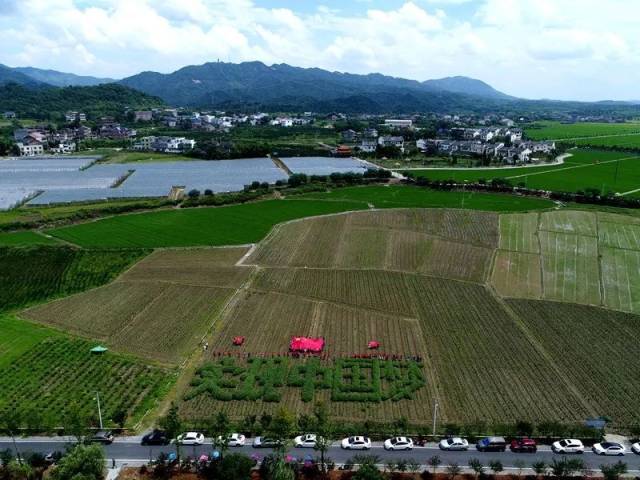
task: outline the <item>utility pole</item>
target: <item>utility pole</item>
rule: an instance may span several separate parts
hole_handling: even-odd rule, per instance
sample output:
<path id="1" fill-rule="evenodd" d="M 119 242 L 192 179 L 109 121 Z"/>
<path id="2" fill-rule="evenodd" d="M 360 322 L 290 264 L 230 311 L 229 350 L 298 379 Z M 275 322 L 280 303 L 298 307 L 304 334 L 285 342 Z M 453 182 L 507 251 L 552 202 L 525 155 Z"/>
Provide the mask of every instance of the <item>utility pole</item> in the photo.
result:
<path id="1" fill-rule="evenodd" d="M 436 400 L 434 405 L 433 418 L 433 435 L 435 438 L 436 433 L 437 415 L 439 405 L 437 400 Z"/>
<path id="2" fill-rule="evenodd" d="M 9 432 L 12 438 L 12 440 L 16 454 L 16 457 L 18 461 L 19 465 L 22 465 L 22 458 L 16 442 L 13 430 L 10 430 Z"/>
<path id="3" fill-rule="evenodd" d="M 103 422 L 102 418 L 100 401 L 99 392 L 96 392 L 97 408 L 98 408 L 99 422 L 100 428 L 102 431 L 103 427 Z"/>

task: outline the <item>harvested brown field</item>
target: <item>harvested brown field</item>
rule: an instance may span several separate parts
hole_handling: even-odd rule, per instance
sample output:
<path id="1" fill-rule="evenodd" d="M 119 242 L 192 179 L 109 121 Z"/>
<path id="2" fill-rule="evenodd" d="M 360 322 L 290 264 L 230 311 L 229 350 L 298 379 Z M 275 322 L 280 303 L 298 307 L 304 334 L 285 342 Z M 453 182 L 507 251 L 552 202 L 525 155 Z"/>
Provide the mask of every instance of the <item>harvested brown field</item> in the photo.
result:
<path id="1" fill-rule="evenodd" d="M 247 248 L 222 249 L 157 251 L 133 267 L 114 282 L 106 286 L 26 310 L 21 314 L 27 319 L 54 326 L 80 335 L 99 339 L 116 350 L 167 363 L 178 363 L 193 351 L 238 287 L 247 280 L 253 271 L 252 267 L 233 267 L 235 263 L 247 252 Z"/>
<path id="2" fill-rule="evenodd" d="M 490 266 L 493 246 L 497 245 L 497 216 L 490 214 L 476 214 L 462 211 L 436 210 L 393 210 L 378 212 L 361 212 L 292 222 L 278 227 L 268 239 L 256 249 L 246 262 L 263 266 L 356 269 L 399 270 L 484 283 Z"/>
<path id="3" fill-rule="evenodd" d="M 581 419 L 587 412 L 582 408 L 568 386 L 559 381 L 552 365 L 530 340 L 526 332 L 520 328 L 519 323 L 485 287 L 457 282 L 414 277 L 414 285 L 426 346 L 443 400 L 443 414 L 449 421 L 470 422 L 480 419 L 496 422 L 524 418 L 541 421 L 551 418 L 566 421 Z M 561 397 L 567 402 L 557 402 Z"/>
<path id="4" fill-rule="evenodd" d="M 252 284 L 252 288 L 265 291 L 271 291 L 338 303 L 410 317 L 415 317 L 415 309 L 412 303 L 412 299 L 407 295 L 407 285 L 406 280 L 409 275 L 401 273 L 372 270 L 337 270 L 315 269 L 287 269 L 269 268 L 260 270 Z"/>
<path id="5" fill-rule="evenodd" d="M 189 285 L 214 286 L 236 288 L 243 284 L 252 272 L 251 268 L 240 268 L 233 266 L 249 250 L 245 247 L 235 248 L 190 249 L 180 250 L 159 250 L 145 258 L 119 278 L 125 281 L 148 281 L 173 283 Z"/>
<path id="6" fill-rule="evenodd" d="M 378 352 L 384 354 L 421 355 L 423 351 L 419 322 L 414 318 L 409 318 L 296 296 L 270 292 L 261 292 L 250 290 L 243 293 L 242 299 L 228 315 L 228 321 L 224 322 L 212 345 L 212 352 L 218 353 L 223 352 L 261 354 L 284 354 L 288 352 L 289 340 L 294 336 L 324 337 L 327 343 L 324 353 L 329 356 L 346 356 L 371 352 L 367 349 L 368 341 L 377 340 L 381 342 Z M 241 347 L 231 346 L 235 336 L 243 336 L 247 339 Z"/>
<path id="7" fill-rule="evenodd" d="M 520 317 L 528 329 L 549 355 L 551 360 L 572 383 L 584 403 L 590 406 L 593 414 L 610 416 L 615 424 L 622 425 L 638 424 L 637 400 L 640 396 L 640 385 L 636 368 L 638 348 L 640 341 L 640 319 L 633 315 L 605 310 L 601 308 L 542 301 L 508 300 L 509 305 Z"/>

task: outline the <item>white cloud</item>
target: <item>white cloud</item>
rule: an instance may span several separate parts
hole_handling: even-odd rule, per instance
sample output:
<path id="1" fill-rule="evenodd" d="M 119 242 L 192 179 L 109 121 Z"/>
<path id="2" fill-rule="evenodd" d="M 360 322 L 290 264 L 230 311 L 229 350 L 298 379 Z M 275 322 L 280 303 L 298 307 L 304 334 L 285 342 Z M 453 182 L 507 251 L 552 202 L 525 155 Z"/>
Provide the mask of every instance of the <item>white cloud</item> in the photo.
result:
<path id="1" fill-rule="evenodd" d="M 636 86 L 640 78 L 640 41 L 636 31 L 636 19 L 640 17 L 640 2 L 585 0 L 411 0 L 391 9 L 378 0 L 362 1 L 360 14 L 348 14 L 320 4 L 309 14 L 292 9 L 258 7 L 250 0 L 23 0 L 0 0 L 0 62 L 12 65 L 29 65 L 103 76 L 126 76 L 142 70 L 172 71 L 185 65 L 217 60 L 230 61 L 262 60 L 267 63 L 285 63 L 361 73 L 373 71 L 419 79 L 451 75 L 476 76 L 507 92 L 528 97 L 618 98 L 637 97 Z"/>

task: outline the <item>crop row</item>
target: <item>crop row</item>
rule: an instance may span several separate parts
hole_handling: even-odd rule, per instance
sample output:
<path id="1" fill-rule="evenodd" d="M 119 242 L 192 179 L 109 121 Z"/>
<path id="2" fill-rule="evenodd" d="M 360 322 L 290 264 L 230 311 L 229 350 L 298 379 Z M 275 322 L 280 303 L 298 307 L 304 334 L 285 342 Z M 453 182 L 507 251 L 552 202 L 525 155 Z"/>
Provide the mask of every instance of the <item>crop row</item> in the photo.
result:
<path id="1" fill-rule="evenodd" d="M 78 292 L 107 283 L 147 252 L 143 251 L 82 251 L 66 247 L 32 247 L 30 248 L 0 248 L 0 311 L 25 305 L 52 297 Z"/>
<path id="2" fill-rule="evenodd" d="M 92 355 L 89 350 L 93 345 L 86 341 L 57 337 L 40 342 L 9 364 L 0 369 L 0 414 L 17 413 L 25 426 L 42 429 L 64 426 L 70 420 L 70 416 L 82 416 L 95 421 L 96 409 L 95 393 L 100 394 L 103 417 L 107 424 L 139 416 L 147 406 L 147 399 L 155 397 L 165 380 L 166 371 L 140 362 L 108 353 L 103 355 Z"/>
<path id="3" fill-rule="evenodd" d="M 214 362 L 209 362 L 199 368 L 193 381 L 191 390 L 185 395 L 185 400 L 191 400 L 201 395 L 208 395 L 217 400 L 224 401 L 243 400 L 250 401 L 281 402 L 283 387 L 300 388 L 302 402 L 311 402 L 319 390 L 331 390 L 331 400 L 337 402 L 379 402 L 387 400 L 397 401 L 403 399 L 412 399 L 415 392 L 424 386 L 425 382 L 422 365 L 415 361 L 405 360 L 359 359 L 336 359 L 331 362 L 321 362 L 319 358 L 291 359 L 286 357 L 264 358 L 251 358 L 244 364 L 231 356 Z"/>

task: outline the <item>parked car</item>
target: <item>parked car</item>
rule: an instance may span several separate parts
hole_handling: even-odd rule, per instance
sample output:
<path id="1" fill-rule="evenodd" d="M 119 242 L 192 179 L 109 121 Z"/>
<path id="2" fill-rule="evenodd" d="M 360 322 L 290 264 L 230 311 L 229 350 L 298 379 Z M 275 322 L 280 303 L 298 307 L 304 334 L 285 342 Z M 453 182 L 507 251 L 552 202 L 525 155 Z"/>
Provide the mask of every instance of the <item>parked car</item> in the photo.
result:
<path id="1" fill-rule="evenodd" d="M 59 451 L 52 451 L 48 453 L 47 453 L 44 458 L 44 462 L 48 465 L 53 465 L 57 463 L 64 455 L 63 452 Z"/>
<path id="2" fill-rule="evenodd" d="M 511 442 L 510 447 L 511 451 L 515 452 L 519 452 L 536 453 L 537 451 L 537 444 L 535 440 L 528 438 L 524 438 L 520 439 L 515 439 Z"/>
<path id="3" fill-rule="evenodd" d="M 170 443 L 170 439 L 167 436 L 166 432 L 161 430 L 153 430 L 153 431 L 143 436 L 141 442 L 142 445 L 166 445 Z"/>
<path id="4" fill-rule="evenodd" d="M 640 442 L 635 442 L 637 443 L 633 443 L 631 447 L 632 452 L 633 452 L 640 455 Z"/>
<path id="5" fill-rule="evenodd" d="M 476 445 L 476 449 L 481 452 L 505 452 L 507 444 L 506 440 L 502 437 L 485 437 L 478 441 Z"/>
<path id="6" fill-rule="evenodd" d="M 343 439 L 340 446 L 344 449 L 359 450 L 367 450 L 371 448 L 371 442 L 369 438 L 362 436 L 354 436 Z"/>
<path id="7" fill-rule="evenodd" d="M 297 448 L 315 448 L 317 441 L 317 436 L 314 434 L 306 434 L 299 436 L 295 437 L 294 442 L 294 446 Z"/>
<path id="8" fill-rule="evenodd" d="M 599 455 L 614 455 L 621 456 L 625 455 L 626 451 L 625 447 L 621 444 L 614 442 L 603 442 L 597 443 L 591 448 L 593 452 Z"/>
<path id="9" fill-rule="evenodd" d="M 452 451 L 454 450 L 459 451 L 465 451 L 469 449 L 469 444 L 467 440 L 459 437 L 453 437 L 451 438 L 444 439 L 439 442 L 439 448 L 442 450 Z"/>
<path id="10" fill-rule="evenodd" d="M 183 445 L 202 445 L 204 442 L 204 436 L 202 433 L 194 432 L 187 432 L 180 435 L 176 438 L 176 443 Z"/>
<path id="11" fill-rule="evenodd" d="M 414 445 L 412 439 L 405 437 L 395 437 L 385 440 L 383 445 L 386 450 L 412 450 Z"/>
<path id="12" fill-rule="evenodd" d="M 107 430 L 99 430 L 91 437 L 90 441 L 96 443 L 100 443 L 108 445 L 113 442 L 114 436 L 112 432 Z"/>
<path id="13" fill-rule="evenodd" d="M 229 438 L 227 444 L 227 446 L 232 447 L 242 447 L 244 446 L 246 441 L 246 437 L 244 435 L 237 433 L 232 433 Z"/>
<path id="14" fill-rule="evenodd" d="M 281 446 L 281 442 L 278 440 L 261 436 L 259 436 L 254 439 L 253 444 L 252 444 L 254 448 L 276 448 Z"/>
<path id="15" fill-rule="evenodd" d="M 580 440 L 576 439 L 563 439 L 553 443 L 551 448 L 554 453 L 561 453 L 565 454 L 570 453 L 576 453 L 580 454 L 584 453 L 584 445 Z"/>

